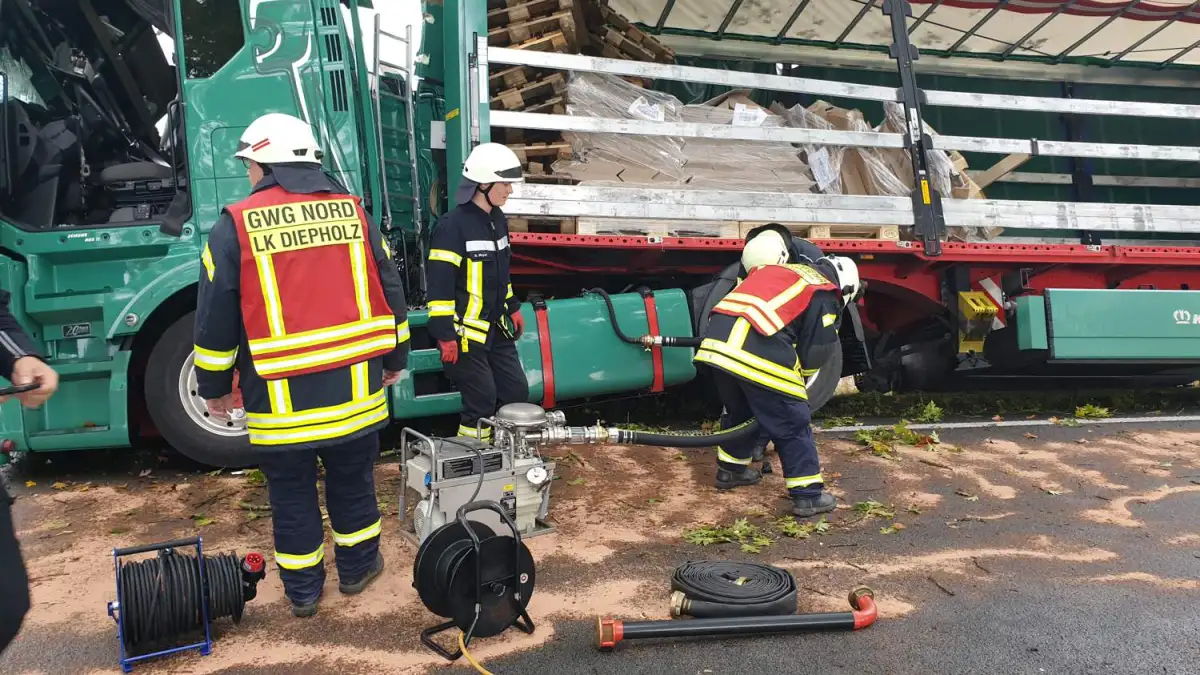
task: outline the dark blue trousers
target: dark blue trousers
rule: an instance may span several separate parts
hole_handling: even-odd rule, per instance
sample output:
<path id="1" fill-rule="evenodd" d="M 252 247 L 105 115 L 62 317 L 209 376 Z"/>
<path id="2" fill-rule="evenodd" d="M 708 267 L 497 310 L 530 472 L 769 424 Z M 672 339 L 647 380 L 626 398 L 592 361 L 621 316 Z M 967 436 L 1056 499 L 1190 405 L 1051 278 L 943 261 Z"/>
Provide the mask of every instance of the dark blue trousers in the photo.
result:
<path id="1" fill-rule="evenodd" d="M 11 500 L 0 478 L 0 654 L 14 640 L 30 607 L 30 597 L 27 573 L 16 536 L 11 510 Z"/>
<path id="2" fill-rule="evenodd" d="M 808 403 L 735 377 L 725 372 L 714 369 L 717 391 L 726 411 L 721 420 L 722 429 L 732 428 L 752 418 L 757 419 L 775 447 L 780 459 L 789 495 L 809 498 L 819 496 L 824 488 L 819 459 L 811 426 L 811 412 Z M 752 462 L 757 436 L 753 436 L 718 447 L 718 463 L 721 468 L 737 471 L 747 466 Z"/>
<path id="3" fill-rule="evenodd" d="M 324 530 L 317 487 L 319 456 L 325 471 L 326 504 L 333 536 L 335 556 L 339 579 L 344 582 L 356 582 L 369 571 L 378 553 L 381 522 L 374 485 L 374 464 L 379 452 L 379 438 L 376 432 L 363 437 L 327 447 L 262 454 L 260 466 L 267 479 L 273 517 L 275 556 L 287 597 L 298 605 L 314 602 L 320 595 L 325 580 L 324 557 Z"/>

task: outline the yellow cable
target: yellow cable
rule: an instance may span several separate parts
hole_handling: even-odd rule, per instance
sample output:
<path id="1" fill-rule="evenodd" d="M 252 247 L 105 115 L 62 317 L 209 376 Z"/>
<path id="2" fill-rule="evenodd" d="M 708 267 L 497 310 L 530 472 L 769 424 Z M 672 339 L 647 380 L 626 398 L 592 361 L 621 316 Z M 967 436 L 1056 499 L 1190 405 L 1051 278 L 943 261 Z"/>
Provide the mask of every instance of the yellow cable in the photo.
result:
<path id="1" fill-rule="evenodd" d="M 463 655 L 470 664 L 476 671 L 482 675 L 494 675 L 482 665 L 475 660 L 467 649 L 464 638 L 465 634 L 461 632 L 460 633 L 458 640 L 459 647 Z"/>

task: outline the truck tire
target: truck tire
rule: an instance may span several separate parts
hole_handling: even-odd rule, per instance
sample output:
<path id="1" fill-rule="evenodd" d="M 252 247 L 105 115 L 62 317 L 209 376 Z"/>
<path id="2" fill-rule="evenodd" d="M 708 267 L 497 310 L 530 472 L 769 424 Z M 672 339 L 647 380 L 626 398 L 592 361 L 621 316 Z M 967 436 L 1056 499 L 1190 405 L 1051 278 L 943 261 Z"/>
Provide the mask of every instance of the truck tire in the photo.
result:
<path id="1" fill-rule="evenodd" d="M 148 412 L 160 433 L 170 446 L 193 461 L 213 467 L 242 468 L 253 465 L 255 460 L 245 426 L 245 420 L 218 421 L 208 414 L 205 403 L 196 392 L 193 344 L 194 312 L 181 317 L 165 331 L 151 352 L 147 365 L 144 387 Z"/>
<path id="2" fill-rule="evenodd" d="M 812 412 L 816 412 L 831 400 L 841 379 L 843 364 L 843 353 L 840 344 L 831 352 L 827 361 L 815 376 L 808 378 L 806 385 L 809 406 Z"/>

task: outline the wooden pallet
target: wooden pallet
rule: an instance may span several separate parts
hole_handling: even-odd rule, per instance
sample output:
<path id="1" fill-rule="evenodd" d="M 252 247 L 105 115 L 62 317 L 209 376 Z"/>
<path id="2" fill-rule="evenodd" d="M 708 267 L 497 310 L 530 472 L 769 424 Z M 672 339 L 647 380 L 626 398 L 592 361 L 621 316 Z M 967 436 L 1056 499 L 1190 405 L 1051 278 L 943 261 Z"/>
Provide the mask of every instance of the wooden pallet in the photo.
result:
<path id="1" fill-rule="evenodd" d="M 612 28 L 623 35 L 625 39 L 636 44 L 653 55 L 652 60 L 668 63 L 674 63 L 676 54 L 671 49 L 629 22 L 626 18 L 609 7 L 601 5 L 600 10 L 602 20 Z"/>
<path id="2" fill-rule="evenodd" d="M 525 42 L 510 46 L 514 49 L 525 49 L 533 51 L 552 52 L 566 53 L 571 49 L 566 36 L 561 30 L 531 39 Z"/>
<path id="3" fill-rule="evenodd" d="M 578 44 L 578 39 L 574 17 L 570 10 L 547 16 L 488 30 L 488 46 L 504 47 L 519 46 L 539 38 L 559 34 L 564 42 L 563 46 L 554 51 L 574 51 Z"/>
<path id="4" fill-rule="evenodd" d="M 523 165 L 528 163 L 531 158 L 536 158 L 540 163 L 552 162 L 557 159 L 568 158 L 572 155 L 572 146 L 568 143 L 560 142 L 558 143 L 538 143 L 522 145 L 511 145 L 507 146 L 518 156 Z"/>
<path id="5" fill-rule="evenodd" d="M 900 239 L 899 227 L 894 225 L 837 224 L 782 223 L 793 234 L 809 239 L 861 239 L 895 241 Z M 738 229 L 739 238 L 744 238 L 752 229 L 767 224 L 766 222 L 740 221 Z"/>
<path id="6" fill-rule="evenodd" d="M 567 87 L 566 76 L 562 73 L 553 73 L 540 80 L 519 87 L 506 90 L 491 98 L 491 103 L 494 108 L 498 104 L 507 110 L 527 110 L 536 105 L 540 105 L 555 98 L 560 98 L 565 94 Z"/>
<path id="7" fill-rule="evenodd" d="M 576 234 L 576 219 L 572 217 L 562 218 L 536 217 L 508 217 L 509 232 L 521 232 L 555 234 Z"/>
<path id="8" fill-rule="evenodd" d="M 505 90 L 524 86 L 545 76 L 549 71 L 536 70 L 526 66 L 514 66 L 489 74 L 489 88 L 493 96 Z"/>
<path id="9" fill-rule="evenodd" d="M 542 184 L 567 185 L 574 185 L 580 182 L 566 176 L 548 173 L 541 173 L 542 167 L 536 163 L 530 163 L 529 170 L 524 174 L 524 178 L 527 183 Z"/>
<path id="10" fill-rule="evenodd" d="M 600 32 L 600 36 L 603 41 L 602 52 L 604 56 L 611 58 L 621 58 L 634 60 L 655 62 L 659 60 L 658 56 L 652 51 L 628 38 L 618 30 L 610 26 L 605 26 Z"/>
<path id="11" fill-rule="evenodd" d="M 487 16 L 489 30 L 514 24 L 518 24 L 564 11 L 570 11 L 574 8 L 572 0 L 508 0 L 503 2 L 489 2 L 489 8 Z"/>
<path id="12" fill-rule="evenodd" d="M 576 234 L 585 235 L 643 237 L 656 237 L 660 238 L 673 237 L 739 239 L 739 227 L 736 221 L 655 220 L 591 217 L 578 217 L 576 221 Z"/>

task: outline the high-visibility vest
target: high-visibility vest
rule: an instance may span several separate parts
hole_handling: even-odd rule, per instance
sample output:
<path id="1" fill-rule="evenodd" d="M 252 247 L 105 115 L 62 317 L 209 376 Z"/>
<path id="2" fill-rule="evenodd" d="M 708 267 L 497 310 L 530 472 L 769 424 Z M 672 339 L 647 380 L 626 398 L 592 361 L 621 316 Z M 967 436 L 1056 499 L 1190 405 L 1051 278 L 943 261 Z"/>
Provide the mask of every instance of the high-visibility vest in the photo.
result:
<path id="1" fill-rule="evenodd" d="M 814 293 L 821 291 L 837 291 L 839 286 L 808 265 L 797 264 L 759 266 L 751 270 L 743 280 L 713 308 L 714 312 L 737 317 L 744 317 L 759 334 L 769 337 L 782 330 L 803 313 L 808 306 Z"/>
<path id="2" fill-rule="evenodd" d="M 294 194 L 274 185 L 226 208 L 233 218 L 240 244 L 241 309 L 252 362 L 260 377 L 271 380 L 325 371 L 358 363 L 390 352 L 399 343 L 395 318 L 385 297 L 367 233 L 367 219 L 356 196 L 330 193 Z"/>

